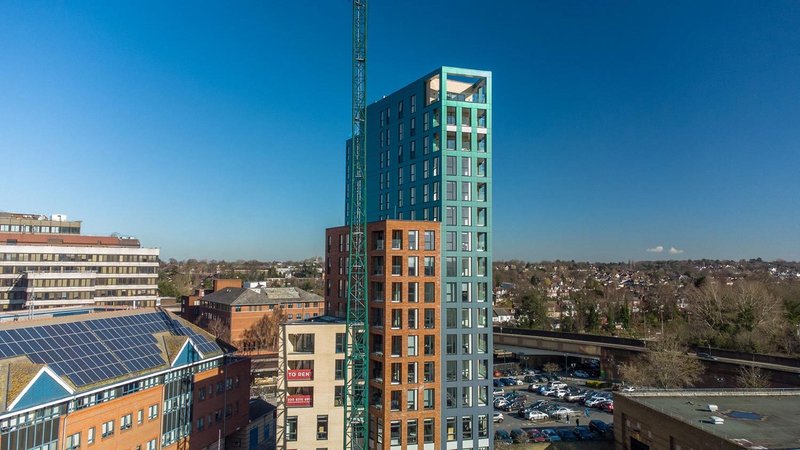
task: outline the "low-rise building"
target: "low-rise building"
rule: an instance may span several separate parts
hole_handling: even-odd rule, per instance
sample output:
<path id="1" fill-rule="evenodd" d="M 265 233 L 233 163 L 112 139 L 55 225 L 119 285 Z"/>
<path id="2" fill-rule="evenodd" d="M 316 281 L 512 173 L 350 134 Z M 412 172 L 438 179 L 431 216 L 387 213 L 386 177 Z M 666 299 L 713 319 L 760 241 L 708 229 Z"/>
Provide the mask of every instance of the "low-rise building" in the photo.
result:
<path id="1" fill-rule="evenodd" d="M 277 420 L 277 447 L 282 450 L 323 448 L 334 450 L 343 449 L 344 417 L 344 367 L 346 325 L 344 319 L 321 316 L 306 321 L 284 324 L 280 333 Z"/>
<path id="2" fill-rule="evenodd" d="M 745 448 L 758 449 L 797 448 L 800 417 L 797 413 L 800 402 L 800 390 L 772 389 L 748 390 L 738 389 L 734 390 L 659 390 L 635 392 L 615 395 L 614 408 L 614 427 L 616 448 L 622 450 L 739 449 Z"/>
<path id="3" fill-rule="evenodd" d="M 276 450 L 276 406 L 260 398 L 251 398 L 249 402 L 249 421 L 247 426 L 241 428 L 232 435 L 227 443 L 226 448 L 234 450 L 238 449 L 257 450 Z"/>
<path id="4" fill-rule="evenodd" d="M 0 448 L 7 450 L 37 449 L 41 450 L 76 449 L 82 446 L 103 448 L 178 449 L 216 449 L 232 433 L 248 424 L 249 359 L 231 356 L 207 332 L 163 310 L 137 309 L 0 324 Z"/>

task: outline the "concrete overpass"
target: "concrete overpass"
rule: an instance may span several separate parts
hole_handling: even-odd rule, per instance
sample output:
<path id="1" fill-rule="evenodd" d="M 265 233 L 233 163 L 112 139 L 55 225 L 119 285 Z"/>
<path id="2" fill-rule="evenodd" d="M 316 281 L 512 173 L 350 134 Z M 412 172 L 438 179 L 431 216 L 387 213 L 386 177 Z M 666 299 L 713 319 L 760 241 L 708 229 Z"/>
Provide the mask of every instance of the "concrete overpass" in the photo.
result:
<path id="1" fill-rule="evenodd" d="M 552 361 L 566 368 L 584 358 L 599 359 L 602 373 L 608 379 L 617 379 L 619 375 L 619 365 L 647 351 L 647 341 L 635 339 L 596 335 L 501 327 L 494 327 L 494 345 L 496 350 L 503 349 L 517 354 L 531 366 L 539 366 L 544 361 Z M 776 356 L 744 353 L 718 349 L 711 349 L 711 354 L 715 355 L 716 360 L 701 360 L 707 369 L 701 384 L 706 387 L 734 387 L 736 377 L 741 366 L 754 366 L 766 371 L 775 387 L 800 387 L 800 359 Z"/>

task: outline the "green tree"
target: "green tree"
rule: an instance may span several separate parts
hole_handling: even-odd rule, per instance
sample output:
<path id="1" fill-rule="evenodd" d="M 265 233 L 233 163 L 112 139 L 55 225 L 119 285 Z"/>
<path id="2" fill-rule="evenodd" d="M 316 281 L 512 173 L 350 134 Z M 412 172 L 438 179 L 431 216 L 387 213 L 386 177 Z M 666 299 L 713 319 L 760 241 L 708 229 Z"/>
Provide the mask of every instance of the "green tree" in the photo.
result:
<path id="1" fill-rule="evenodd" d="M 543 296 L 540 292 L 533 291 L 527 292 L 518 298 L 515 302 L 515 317 L 519 326 L 524 328 L 549 329 L 546 303 Z"/>

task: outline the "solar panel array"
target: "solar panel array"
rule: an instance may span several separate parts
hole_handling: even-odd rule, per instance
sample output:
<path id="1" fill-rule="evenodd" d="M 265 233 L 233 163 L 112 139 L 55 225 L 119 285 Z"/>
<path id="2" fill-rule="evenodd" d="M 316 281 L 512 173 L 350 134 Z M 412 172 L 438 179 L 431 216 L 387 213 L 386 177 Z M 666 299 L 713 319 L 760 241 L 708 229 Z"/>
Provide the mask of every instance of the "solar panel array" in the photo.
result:
<path id="1" fill-rule="evenodd" d="M 47 365 L 59 375 L 69 377 L 76 386 L 82 386 L 140 371 L 146 370 L 166 364 L 161 355 L 154 333 L 165 332 L 190 337 L 200 353 L 204 355 L 220 351 L 220 346 L 164 313 L 154 312 L 88 320 L 51 325 L 35 326 L 0 331 L 0 359 L 23 355 L 27 355 L 34 363 Z"/>

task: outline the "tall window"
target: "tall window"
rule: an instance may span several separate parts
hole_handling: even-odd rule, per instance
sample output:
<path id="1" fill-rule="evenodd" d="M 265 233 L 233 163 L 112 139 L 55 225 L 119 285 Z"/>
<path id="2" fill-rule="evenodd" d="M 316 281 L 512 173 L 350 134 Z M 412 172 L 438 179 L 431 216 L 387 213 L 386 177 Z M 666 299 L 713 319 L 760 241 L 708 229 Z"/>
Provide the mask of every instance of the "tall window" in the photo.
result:
<path id="1" fill-rule="evenodd" d="M 434 419 L 424 419 L 423 426 L 423 443 L 434 443 Z"/>
<path id="2" fill-rule="evenodd" d="M 317 415 L 317 440 L 328 440 L 328 415 Z"/>
<path id="3" fill-rule="evenodd" d="M 418 248 L 418 231 L 416 230 L 409 230 L 408 233 L 408 249 L 411 250 L 417 250 Z"/>
<path id="4" fill-rule="evenodd" d="M 67 436 L 65 446 L 66 450 L 72 450 L 76 449 L 80 447 L 80 433 L 77 433 Z"/>
<path id="5" fill-rule="evenodd" d="M 114 421 L 112 420 L 113 421 L 108 421 L 102 424 L 102 437 L 104 438 L 110 436 L 114 434 Z"/>
<path id="6" fill-rule="evenodd" d="M 418 262 L 418 257 L 414 256 L 410 256 L 409 258 L 408 256 L 408 276 L 417 276 L 418 274 L 417 270 Z"/>
<path id="7" fill-rule="evenodd" d="M 285 435 L 287 441 L 297 441 L 298 424 L 298 420 L 297 416 L 291 416 L 286 418 L 286 431 Z"/>
<path id="8" fill-rule="evenodd" d="M 425 244 L 424 250 L 428 251 L 435 250 L 435 231 L 431 230 L 426 230 L 424 233 Z"/>

